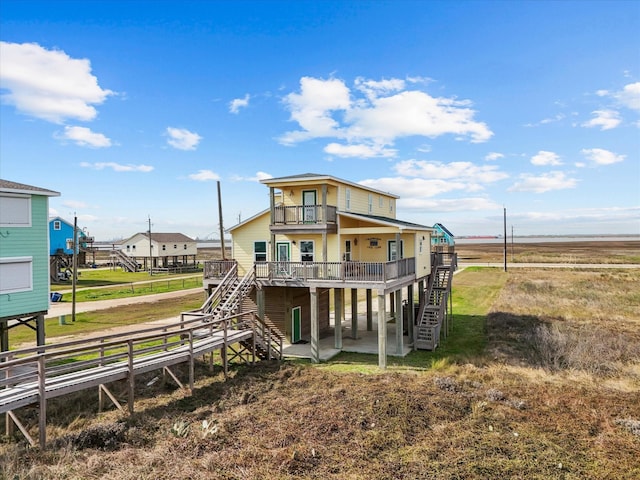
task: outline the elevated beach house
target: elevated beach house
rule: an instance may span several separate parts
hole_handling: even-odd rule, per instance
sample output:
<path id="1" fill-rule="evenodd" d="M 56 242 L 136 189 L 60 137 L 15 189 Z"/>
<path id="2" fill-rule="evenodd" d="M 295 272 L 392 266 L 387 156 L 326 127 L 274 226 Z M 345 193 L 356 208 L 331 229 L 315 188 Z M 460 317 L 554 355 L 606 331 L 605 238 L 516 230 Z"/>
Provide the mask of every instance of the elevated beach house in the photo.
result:
<path id="1" fill-rule="evenodd" d="M 49 241 L 50 273 L 52 280 L 56 281 L 69 279 L 73 268 L 72 259 L 74 251 L 74 224 L 60 217 L 54 217 L 49 219 Z M 86 264 L 87 243 L 89 239 L 83 229 L 77 228 L 78 245 L 76 246 L 77 264 L 82 265 Z"/>
<path id="2" fill-rule="evenodd" d="M 35 330 L 38 344 L 44 344 L 44 317 L 48 312 L 50 292 L 49 287 L 49 256 L 48 203 L 49 197 L 61 195 L 58 192 L 6 180 L 0 180 L 0 344 L 2 352 L 8 350 L 8 330 L 14 326 L 25 323 Z"/>
<path id="3" fill-rule="evenodd" d="M 112 252 L 115 258 L 126 270 L 137 271 L 140 267 L 145 270 L 168 271 L 186 271 L 195 269 L 197 265 L 196 257 L 197 253 L 197 242 L 189 237 L 181 233 L 155 233 L 141 232 L 134 235 L 120 243 L 119 250 Z"/>
<path id="4" fill-rule="evenodd" d="M 233 305 L 234 292 L 242 292 L 242 299 L 234 299 L 244 309 L 254 309 L 265 322 L 276 327 L 290 344 L 303 344 L 309 351 L 309 357 L 316 362 L 321 361 L 321 340 L 325 345 L 327 337 L 333 337 L 331 349 L 335 354 L 343 349 L 343 329 L 348 335 L 349 342 L 357 342 L 377 330 L 377 350 L 380 366 L 386 366 L 386 355 L 403 355 L 416 346 L 414 335 L 415 313 L 414 298 L 424 299 L 433 264 L 430 251 L 432 228 L 395 218 L 398 196 L 328 175 L 309 173 L 260 181 L 269 189 L 270 207 L 229 229 L 232 237 L 232 260 L 205 262 L 204 286 L 214 298 L 216 291 L 228 291 L 210 304 Z M 345 291 L 350 295 L 350 323 L 345 321 Z M 362 329 L 358 324 L 358 302 L 364 310 Z M 387 347 L 387 333 L 394 338 Z"/>

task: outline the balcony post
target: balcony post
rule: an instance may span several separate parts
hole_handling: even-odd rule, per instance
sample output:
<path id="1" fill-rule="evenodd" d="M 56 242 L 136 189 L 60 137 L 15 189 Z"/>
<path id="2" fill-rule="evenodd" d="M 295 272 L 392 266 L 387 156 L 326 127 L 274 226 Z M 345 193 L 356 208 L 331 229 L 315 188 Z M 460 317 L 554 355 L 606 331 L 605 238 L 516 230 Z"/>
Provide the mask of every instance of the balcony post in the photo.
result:
<path id="1" fill-rule="evenodd" d="M 378 290 L 377 298 L 378 306 L 378 310 L 377 314 L 378 318 L 378 357 L 379 355 L 378 363 L 380 369 L 386 369 L 386 342 L 387 338 L 386 317 L 386 296 L 384 290 Z"/>
<path id="2" fill-rule="evenodd" d="M 402 355 L 403 351 L 403 321 L 402 294 L 402 290 L 398 289 L 396 292 L 395 299 L 396 313 L 395 317 L 396 333 L 396 351 L 397 355 Z"/>

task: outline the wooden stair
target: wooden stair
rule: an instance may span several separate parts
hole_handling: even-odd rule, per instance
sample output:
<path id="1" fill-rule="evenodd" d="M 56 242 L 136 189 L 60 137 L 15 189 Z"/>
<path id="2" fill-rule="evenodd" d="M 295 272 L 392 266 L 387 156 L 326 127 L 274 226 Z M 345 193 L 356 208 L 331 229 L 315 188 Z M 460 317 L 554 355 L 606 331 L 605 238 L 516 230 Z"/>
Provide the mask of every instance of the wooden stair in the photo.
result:
<path id="1" fill-rule="evenodd" d="M 435 350 L 440 342 L 441 335 L 448 333 L 450 326 L 450 318 L 447 308 L 447 303 L 450 298 L 452 279 L 456 264 L 455 256 L 437 257 L 449 259 L 449 263 L 432 262 L 432 270 L 429 283 L 424 296 L 424 300 L 419 309 L 416 331 L 415 344 L 415 349 Z"/>

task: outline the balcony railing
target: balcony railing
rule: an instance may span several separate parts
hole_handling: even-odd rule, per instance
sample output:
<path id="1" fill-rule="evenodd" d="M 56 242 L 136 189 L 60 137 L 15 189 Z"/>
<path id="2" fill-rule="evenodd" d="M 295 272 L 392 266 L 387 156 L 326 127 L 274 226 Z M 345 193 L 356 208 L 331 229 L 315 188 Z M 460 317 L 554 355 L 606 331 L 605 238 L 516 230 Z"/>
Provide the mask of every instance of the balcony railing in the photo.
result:
<path id="1" fill-rule="evenodd" d="M 293 225 L 316 224 L 335 224 L 337 217 L 337 210 L 335 206 L 326 206 L 326 219 L 324 215 L 324 207 L 321 205 L 307 205 L 301 206 L 278 206 L 274 207 L 273 225 Z"/>
<path id="2" fill-rule="evenodd" d="M 254 265 L 257 280 L 285 280 L 308 282 L 318 281 L 365 282 L 382 283 L 415 274 L 415 258 L 408 258 L 390 262 L 261 262 Z"/>

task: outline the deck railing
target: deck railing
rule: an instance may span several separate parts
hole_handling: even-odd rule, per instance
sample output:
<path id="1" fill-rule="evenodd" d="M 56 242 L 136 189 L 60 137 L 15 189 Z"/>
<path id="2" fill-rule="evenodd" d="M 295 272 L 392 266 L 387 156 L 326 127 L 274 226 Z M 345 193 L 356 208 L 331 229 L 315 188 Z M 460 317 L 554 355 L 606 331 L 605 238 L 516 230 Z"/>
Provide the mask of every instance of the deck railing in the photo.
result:
<path id="1" fill-rule="evenodd" d="M 302 206 L 299 205 L 295 206 L 278 206 L 274 207 L 273 225 L 290 225 L 313 224 L 326 224 L 328 223 L 335 224 L 337 219 L 337 208 L 334 206 L 326 206 L 326 219 L 324 213 L 324 207 L 321 205 L 306 205 Z"/>
<path id="2" fill-rule="evenodd" d="M 415 274 L 415 258 L 407 258 L 396 261 L 386 262 L 263 262 L 254 264 L 256 279 L 278 280 L 319 281 L 366 282 L 385 282 Z"/>
<path id="3" fill-rule="evenodd" d="M 204 266 L 203 275 L 204 279 L 215 279 L 217 278 L 222 279 L 232 270 L 236 267 L 237 263 L 235 260 L 216 260 L 212 261 L 205 261 Z"/>

